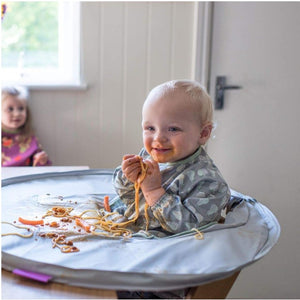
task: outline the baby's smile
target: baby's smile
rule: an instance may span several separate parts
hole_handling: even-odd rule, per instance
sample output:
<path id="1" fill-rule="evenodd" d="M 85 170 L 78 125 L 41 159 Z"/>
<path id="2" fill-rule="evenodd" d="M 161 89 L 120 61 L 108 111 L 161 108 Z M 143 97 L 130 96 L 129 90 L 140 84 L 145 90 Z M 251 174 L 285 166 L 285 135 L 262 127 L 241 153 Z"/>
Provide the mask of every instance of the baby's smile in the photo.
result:
<path id="1" fill-rule="evenodd" d="M 163 153 L 168 151 L 172 149 L 168 148 L 153 148 L 153 150 L 159 152 L 159 153 Z"/>

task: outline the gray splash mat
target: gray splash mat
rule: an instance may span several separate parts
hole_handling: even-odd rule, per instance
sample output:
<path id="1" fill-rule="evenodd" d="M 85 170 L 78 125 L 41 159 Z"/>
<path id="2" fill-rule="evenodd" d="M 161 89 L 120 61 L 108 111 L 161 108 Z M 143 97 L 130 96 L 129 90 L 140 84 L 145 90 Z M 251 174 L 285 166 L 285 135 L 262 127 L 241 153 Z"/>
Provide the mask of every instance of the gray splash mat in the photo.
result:
<path id="1" fill-rule="evenodd" d="M 46 274 L 52 276 L 53 281 L 70 285 L 94 288 L 157 291 L 169 290 L 195 286 L 226 277 L 260 259 L 269 252 L 276 243 L 280 234 L 280 226 L 276 218 L 269 209 L 252 198 L 233 191 L 233 210 L 227 214 L 225 224 L 216 224 L 202 229 L 204 240 L 197 240 L 194 232 L 187 232 L 169 237 L 148 239 L 138 236 L 127 239 L 114 239 L 95 237 L 76 242 L 79 252 L 64 254 L 59 249 L 51 247 L 51 240 L 42 238 L 35 235 L 31 238 L 21 238 L 17 236 L 2 236 L 2 268 L 11 271 L 17 268 Z M 47 195 L 56 199 L 61 196 L 72 205 L 85 203 L 87 199 L 100 199 L 105 195 L 113 196 L 114 192 L 112 184 L 112 170 L 99 169 L 79 171 L 39 174 L 23 176 L 6 179 L 2 181 L 2 221 L 12 222 L 25 213 L 34 213 L 40 209 L 45 209 L 48 198 L 40 195 Z M 36 204 L 36 199 L 44 201 L 42 206 Z M 3 223 L 2 232 L 6 230 Z"/>

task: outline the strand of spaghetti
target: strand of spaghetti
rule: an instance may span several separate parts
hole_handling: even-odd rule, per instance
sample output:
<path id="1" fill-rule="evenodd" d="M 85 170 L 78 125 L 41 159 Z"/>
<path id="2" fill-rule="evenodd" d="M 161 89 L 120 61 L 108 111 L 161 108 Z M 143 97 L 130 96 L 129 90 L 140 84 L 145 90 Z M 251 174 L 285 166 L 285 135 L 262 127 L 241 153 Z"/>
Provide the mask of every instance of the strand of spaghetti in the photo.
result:
<path id="1" fill-rule="evenodd" d="M 74 244 L 72 242 L 71 245 L 66 244 L 65 236 L 61 235 L 62 236 L 54 237 L 52 240 L 52 246 L 53 248 L 58 247 L 62 253 L 78 252 L 80 250 L 76 247 L 72 245 Z"/>
<path id="2" fill-rule="evenodd" d="M 146 223 L 146 231 L 148 231 L 149 225 L 149 220 L 148 209 L 149 205 L 146 201 L 144 208 Z"/>
<path id="3" fill-rule="evenodd" d="M 148 165 L 147 167 L 147 165 L 143 163 L 142 159 L 140 158 L 141 167 L 142 169 L 142 173 L 140 177 L 137 181 L 139 181 L 139 187 L 137 188 L 140 188 L 140 185 L 144 179 L 146 175 Z M 148 210 L 149 204 L 146 202 L 145 201 L 144 211 L 146 222 L 146 231 L 148 231 L 149 225 L 149 219 Z"/>
<path id="4" fill-rule="evenodd" d="M 31 234 L 25 235 L 27 234 L 21 234 L 16 232 L 13 232 L 9 233 L 1 234 L 1 236 L 5 236 L 14 235 L 19 236 L 25 238 L 29 238 L 33 236 L 33 232 L 29 233 Z"/>
<path id="5" fill-rule="evenodd" d="M 73 246 L 64 245 L 60 247 L 59 247 L 62 253 L 65 253 L 78 252 L 80 251 L 77 247 Z"/>
<path id="6" fill-rule="evenodd" d="M 109 228 L 103 228 L 105 229 L 100 228 L 105 231 L 92 231 L 92 233 L 93 235 L 102 236 L 110 237 L 111 236 L 115 237 L 120 236 L 127 237 L 131 237 L 132 234 L 130 230 L 122 229 L 116 229 L 112 230 Z"/>
<path id="7" fill-rule="evenodd" d="M 12 223 L 4 221 L 0 222 L 3 224 L 7 224 L 15 227 L 16 228 L 23 229 L 27 229 L 25 230 L 31 231 L 28 235 L 15 232 L 6 233 L 2 233 L 1 236 L 17 235 L 18 236 L 25 238 L 29 238 L 33 236 L 33 231 L 28 227 L 24 226 L 16 225 Z"/>
<path id="8" fill-rule="evenodd" d="M 192 228 L 191 230 L 196 231 L 195 238 L 199 240 L 203 240 L 204 238 L 204 236 L 202 232 L 196 228 Z"/>
<path id="9" fill-rule="evenodd" d="M 7 224 L 12 226 L 16 228 L 23 229 L 31 230 L 30 229 L 30 227 L 18 225 L 14 224 L 10 222 L 5 221 L 1 221 L 2 224 Z"/>
<path id="10" fill-rule="evenodd" d="M 68 207 L 56 206 L 48 210 L 44 216 L 41 218 L 45 218 L 47 216 L 62 217 L 69 216 L 69 214 L 73 209 L 72 207 Z"/>
<path id="11" fill-rule="evenodd" d="M 129 229 L 122 227 L 118 227 L 114 224 L 107 224 L 107 222 L 100 220 L 98 222 L 94 224 L 95 228 L 96 229 L 100 229 L 104 230 L 113 234 L 122 235 L 122 234 L 126 235 L 131 234 L 131 231 Z"/>
<path id="12" fill-rule="evenodd" d="M 143 163 L 142 159 L 140 158 L 141 167 L 142 169 L 142 173 L 140 177 L 139 177 L 137 181 L 139 181 L 139 185 L 138 190 L 140 187 L 140 185 L 144 179 L 146 175 L 147 169 L 147 165 Z M 146 222 L 146 231 L 148 231 L 149 223 L 149 219 L 148 210 L 149 204 L 146 202 L 145 201 L 144 211 Z"/>
<path id="13" fill-rule="evenodd" d="M 118 229 L 119 232 L 121 229 L 120 227 L 120 229 L 117 228 L 120 223 L 115 222 L 113 221 L 117 218 L 121 218 L 119 214 L 115 212 L 107 213 L 104 215 L 100 215 L 101 211 L 89 210 L 85 210 L 87 211 L 82 212 L 79 217 L 84 220 L 96 220 L 96 222 L 90 224 L 93 226 L 94 226 L 96 230 L 99 227 L 104 230 L 110 231 Z M 93 216 L 89 216 L 85 217 L 83 215 L 88 212 L 93 212 L 97 213 L 98 217 Z M 106 218 L 111 217 L 112 215 L 113 219 L 111 220 L 110 220 Z M 125 228 L 122 228 L 123 229 L 122 230 L 126 232 Z"/>
<path id="14" fill-rule="evenodd" d="M 82 218 L 83 216 L 84 215 L 89 212 L 93 212 L 94 213 L 96 212 L 97 215 L 101 217 L 99 213 L 99 211 L 97 211 L 94 209 L 87 209 L 89 210 L 85 210 L 78 215 L 74 217 L 77 217 Z M 112 212 L 110 213 L 105 214 L 108 216 L 115 214 L 117 213 Z M 92 218 L 94 217 L 89 217 Z M 96 216 L 95 219 L 97 218 Z"/>

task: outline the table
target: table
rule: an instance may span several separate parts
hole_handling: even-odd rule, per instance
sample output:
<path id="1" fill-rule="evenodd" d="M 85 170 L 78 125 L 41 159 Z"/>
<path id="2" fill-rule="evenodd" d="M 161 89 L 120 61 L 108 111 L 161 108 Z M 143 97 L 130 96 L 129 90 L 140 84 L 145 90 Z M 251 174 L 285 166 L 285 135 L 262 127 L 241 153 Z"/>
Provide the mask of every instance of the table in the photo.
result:
<path id="1" fill-rule="evenodd" d="M 47 283 L 43 283 L 24 278 L 16 275 L 12 273 L 2 269 L 2 299 L 117 299 L 116 293 L 110 290 L 96 289 L 91 289 L 78 287 L 74 287 L 67 285 L 51 282 Z"/>
<path id="2" fill-rule="evenodd" d="M 2 285 L 2 299 L 118 299 L 114 290 L 92 289 L 77 287 L 51 282 L 47 283 L 43 283 L 24 278 L 16 275 L 6 270 L 2 270 L 2 277 L 1 281 Z M 62 172 L 80 170 L 86 170 L 90 168 L 87 166 L 51 166 L 47 167 L 2 167 L 1 172 L 2 179 L 19 176 L 32 174 L 56 172 Z"/>
<path id="3" fill-rule="evenodd" d="M 80 170 L 87 170 L 90 168 L 87 166 L 46 166 L 44 167 L 2 167 L 1 170 L 1 175 L 2 179 L 13 177 L 26 175 L 33 174 L 47 173 L 54 172 L 62 172 Z"/>

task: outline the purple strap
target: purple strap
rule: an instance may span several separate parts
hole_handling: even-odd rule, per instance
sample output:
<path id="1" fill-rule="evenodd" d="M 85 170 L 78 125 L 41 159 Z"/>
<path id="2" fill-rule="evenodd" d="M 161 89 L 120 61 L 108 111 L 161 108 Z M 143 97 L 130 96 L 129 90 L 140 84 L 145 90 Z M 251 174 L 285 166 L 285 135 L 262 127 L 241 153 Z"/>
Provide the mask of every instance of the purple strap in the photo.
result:
<path id="1" fill-rule="evenodd" d="M 13 272 L 15 274 L 24 277 L 32 279 L 38 281 L 47 283 L 45 282 L 47 282 L 53 277 L 51 276 L 39 273 L 32 272 L 20 269 L 14 269 Z"/>

